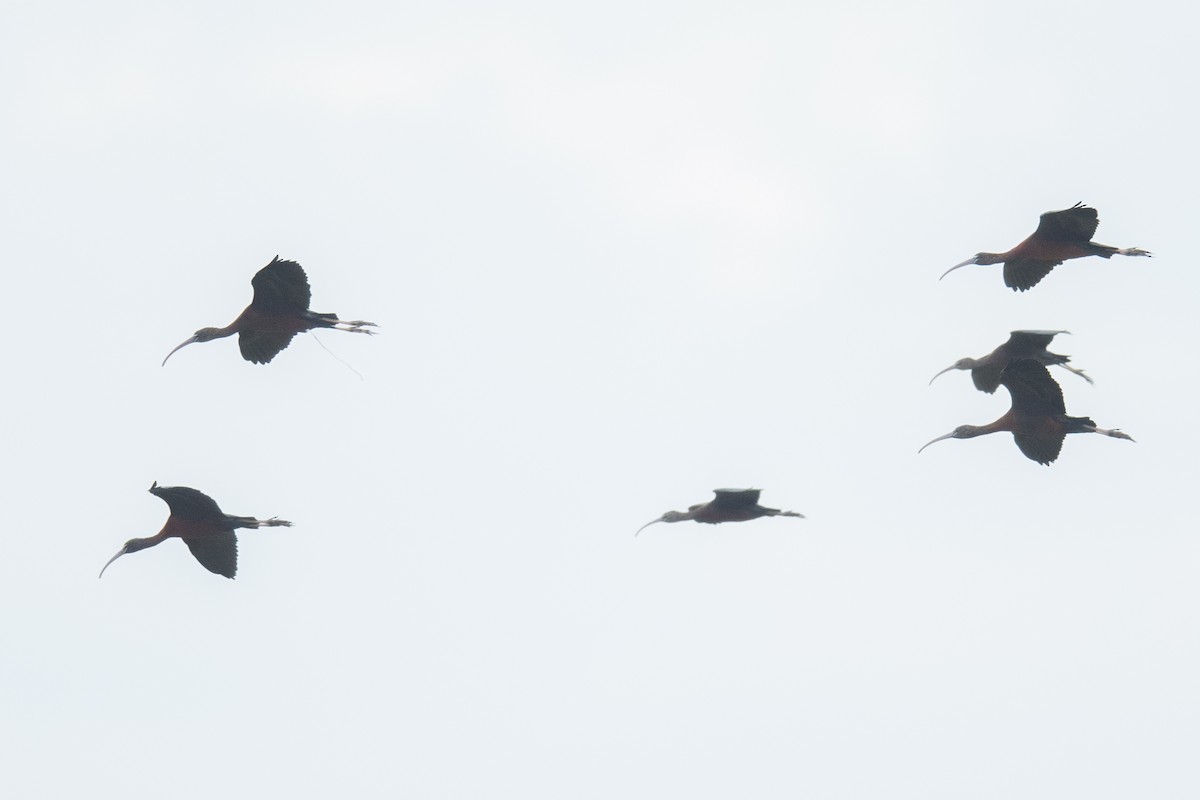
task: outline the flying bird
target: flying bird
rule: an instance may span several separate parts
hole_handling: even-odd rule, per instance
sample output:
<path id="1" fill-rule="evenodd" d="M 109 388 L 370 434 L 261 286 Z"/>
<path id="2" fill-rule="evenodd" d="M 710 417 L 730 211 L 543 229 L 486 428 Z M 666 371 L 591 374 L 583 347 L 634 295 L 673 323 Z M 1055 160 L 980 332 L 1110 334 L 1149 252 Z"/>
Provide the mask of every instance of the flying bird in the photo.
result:
<path id="1" fill-rule="evenodd" d="M 1095 383 L 1083 370 L 1068 366 L 1070 357 L 1049 352 L 1047 348 L 1055 336 L 1069 331 L 1020 330 L 1011 332 L 1009 339 L 986 356 L 978 359 L 962 358 L 938 373 L 930 380 L 930 384 L 939 376 L 951 370 L 969 370 L 976 389 L 991 394 L 998 388 L 1002 371 L 1012 360 L 1031 359 L 1046 366 L 1057 365 L 1083 378 L 1090 383 Z"/>
<path id="2" fill-rule="evenodd" d="M 951 438 L 966 439 L 1002 431 L 1011 432 L 1018 447 L 1025 456 L 1041 464 L 1048 465 L 1057 459 L 1066 435 L 1074 433 L 1097 433 L 1116 438 L 1133 441 L 1132 437 L 1118 430 L 1100 429 L 1089 417 L 1067 417 L 1061 389 L 1049 374 L 1045 366 L 1033 360 L 1025 359 L 1011 362 L 1001 373 L 1000 380 L 1012 397 L 1012 405 L 1009 411 L 996 421 L 982 426 L 962 425 L 951 432 L 927 443 L 918 452 L 936 442 Z"/>
<path id="3" fill-rule="evenodd" d="M 783 516 L 804 518 L 804 514 L 765 507 L 758 504 L 761 490 L 753 489 L 717 489 L 713 500 L 707 503 L 690 506 L 687 512 L 669 511 L 638 529 L 635 536 L 645 527 L 658 522 L 672 523 L 687 520 L 710 524 L 746 521 L 766 516 Z"/>
<path id="4" fill-rule="evenodd" d="M 234 529 L 285 526 L 291 527 L 291 522 L 274 518 L 266 520 L 228 515 L 222 512 L 214 500 L 200 491 L 187 487 L 159 487 L 155 481 L 149 491 L 164 500 L 170 509 L 170 514 L 161 531 L 153 537 L 130 539 L 102 568 L 100 578 L 109 565 L 123 555 L 155 546 L 172 537 L 180 537 L 201 565 L 210 571 L 231 579 L 235 577 L 237 566 L 237 541 Z"/>
<path id="5" fill-rule="evenodd" d="M 1107 259 L 1114 255 L 1137 256 L 1152 256 L 1150 252 L 1137 248 L 1117 248 L 1090 241 L 1098 226 L 1098 215 L 1096 209 L 1078 203 L 1069 209 L 1044 213 L 1035 232 L 1015 247 L 1004 253 L 981 252 L 946 271 L 940 278 L 963 266 L 1004 263 L 1003 274 L 1005 285 L 1016 291 L 1025 291 L 1036 285 L 1056 266 L 1066 260 L 1095 255 Z"/>
<path id="6" fill-rule="evenodd" d="M 163 364 L 176 352 L 191 343 L 211 341 L 237 333 L 240 351 L 245 360 L 259 364 L 267 364 L 289 344 L 295 334 L 318 328 L 328 328 L 371 335 L 374 323 L 359 320 L 353 321 L 340 320 L 336 314 L 309 311 L 311 292 L 305 272 L 297 262 L 276 258 L 252 278 L 253 296 L 251 304 L 230 324 L 223 328 L 202 328 L 167 354 Z"/>

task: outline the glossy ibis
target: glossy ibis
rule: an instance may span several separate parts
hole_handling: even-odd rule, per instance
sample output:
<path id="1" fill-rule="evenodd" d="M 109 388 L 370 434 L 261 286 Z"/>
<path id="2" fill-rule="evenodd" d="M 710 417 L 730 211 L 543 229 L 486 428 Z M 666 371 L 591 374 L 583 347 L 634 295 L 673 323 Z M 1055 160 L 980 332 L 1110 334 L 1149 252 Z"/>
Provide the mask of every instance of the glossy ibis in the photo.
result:
<path id="1" fill-rule="evenodd" d="M 1018 447 L 1025 456 L 1046 466 L 1057 459 L 1066 435 L 1074 433 L 1095 433 L 1132 441 L 1132 437 L 1118 430 L 1100 429 L 1089 417 L 1067 417 L 1061 389 L 1049 374 L 1045 366 L 1033 360 L 1024 359 L 1009 363 L 1001 373 L 999 382 L 1007 388 L 1012 398 L 1012 405 L 1009 411 L 996 421 L 982 426 L 962 425 L 950 433 L 932 440 L 921 448 L 918 452 L 936 442 L 951 438 L 966 439 L 1002 431 L 1011 432 Z"/>
<path id="2" fill-rule="evenodd" d="M 977 389 L 990 394 L 994 392 L 1000 384 L 1000 377 L 1003 370 L 1012 360 L 1030 359 L 1047 366 L 1058 365 L 1092 383 L 1093 379 L 1082 370 L 1067 365 L 1070 357 L 1049 352 L 1047 348 L 1055 336 L 1069 331 L 1024 330 L 1011 332 L 1009 339 L 989 354 L 979 359 L 963 358 L 938 373 L 930 380 L 930 384 L 940 375 L 952 370 L 970 370 L 973 382 Z"/>
<path id="3" fill-rule="evenodd" d="M 1016 291 L 1025 291 L 1036 285 L 1056 266 L 1066 260 L 1096 255 L 1107 259 L 1114 255 L 1137 256 L 1151 256 L 1150 252 L 1137 248 L 1117 248 L 1090 241 L 1098 225 L 1097 210 L 1078 203 L 1069 209 L 1044 213 L 1035 232 L 1015 247 L 1004 253 L 981 252 L 946 271 L 942 277 L 963 266 L 1004 263 L 1003 273 L 1005 285 Z"/>
<path id="4" fill-rule="evenodd" d="M 170 514 L 162 530 L 154 537 L 130 539 L 102 568 L 100 576 L 114 560 L 126 554 L 152 547 L 172 537 L 181 538 L 201 565 L 212 572 L 233 579 L 237 568 L 237 541 L 234 529 L 282 526 L 292 526 L 291 522 L 274 518 L 266 520 L 228 515 L 222 512 L 214 500 L 200 491 L 187 487 L 159 487 L 155 481 L 149 491 L 168 503 Z"/>
<path id="5" fill-rule="evenodd" d="M 804 518 L 804 515 L 795 512 L 763 507 L 758 504 L 761 490 L 753 489 L 717 489 L 713 500 L 707 503 L 690 506 L 687 512 L 669 511 L 638 529 L 635 536 L 645 527 L 658 522 L 670 523 L 689 520 L 710 524 L 745 521 L 767 516 L 783 516 Z"/>
<path id="6" fill-rule="evenodd" d="M 345 331 L 372 334 L 373 323 L 362 321 L 342 321 L 335 314 L 310 312 L 311 291 L 304 270 L 296 261 L 280 260 L 277 255 L 272 262 L 257 272 L 252 280 L 253 296 L 251 304 L 229 325 L 223 328 L 203 328 L 176 347 L 164 358 L 163 365 L 178 350 L 192 343 L 211 341 L 237 333 L 240 351 L 245 360 L 260 364 L 268 363 L 289 344 L 294 335 L 316 328 L 328 328 Z"/>

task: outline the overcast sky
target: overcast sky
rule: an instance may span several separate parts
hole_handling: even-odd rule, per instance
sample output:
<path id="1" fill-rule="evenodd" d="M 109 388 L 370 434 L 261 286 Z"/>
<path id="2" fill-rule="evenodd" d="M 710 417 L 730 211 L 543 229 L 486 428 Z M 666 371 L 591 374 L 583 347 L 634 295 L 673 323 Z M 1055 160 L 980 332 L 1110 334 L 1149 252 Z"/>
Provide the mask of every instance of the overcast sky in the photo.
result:
<path id="1" fill-rule="evenodd" d="M 5 264 L 4 544 L 0 578 L 0 778 L 11 797 L 812 798 L 1196 798 L 1200 665 L 1194 356 L 1200 276 L 1193 262 L 1199 57 L 1194 11 L 1181 3 L 539 3 L 9 2 L 0 7 L 0 263 Z M 983 356 L 1018 328 L 1070 329 L 1052 345 L 1095 378 L 1094 386 L 1056 368 L 1069 412 L 1130 433 L 1138 442 L 1072 435 L 1050 468 L 1025 459 L 1007 434 L 917 448 L 962 423 L 986 424 L 1008 409 L 1008 395 L 976 393 L 966 372 L 928 378 L 962 356 Z M 267 367 L 243 362 L 232 338 L 166 353 L 200 327 L 227 325 L 251 299 L 250 277 L 279 253 L 307 269 L 315 310 L 379 323 L 380 336 L 302 335 Z M 1033 231 L 1039 214 L 1081 201 L 1100 210 L 1099 242 L 1154 251 L 1155 258 L 1068 261 L 1027 294 L 1008 291 L 997 266 L 944 270 L 981 250 L 1004 251 Z M 289 518 L 296 527 L 242 531 L 238 579 L 207 573 L 178 540 L 102 565 L 128 538 L 154 535 L 168 515 L 150 483 L 200 488 L 231 514 Z M 762 488 L 762 503 L 808 516 L 723 525 L 640 525 L 728 486 Z"/>

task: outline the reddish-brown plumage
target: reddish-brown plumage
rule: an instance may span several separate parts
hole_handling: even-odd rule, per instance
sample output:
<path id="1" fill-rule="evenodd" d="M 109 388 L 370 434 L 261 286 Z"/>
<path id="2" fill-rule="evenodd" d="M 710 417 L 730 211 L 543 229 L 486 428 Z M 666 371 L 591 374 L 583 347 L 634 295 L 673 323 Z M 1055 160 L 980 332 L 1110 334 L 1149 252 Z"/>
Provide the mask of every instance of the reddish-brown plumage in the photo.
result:
<path id="1" fill-rule="evenodd" d="M 114 560 L 126 554 L 155 546 L 170 538 L 181 538 L 200 564 L 210 571 L 233 579 L 237 569 L 237 542 L 234 529 L 282 526 L 292 526 L 291 522 L 274 518 L 266 520 L 225 514 L 211 497 L 189 487 L 159 487 L 155 481 L 149 491 L 164 500 L 169 506 L 170 514 L 160 532 L 152 537 L 131 539 L 102 568 L 100 576 Z"/>
<path id="2" fill-rule="evenodd" d="M 687 520 L 710 524 L 747 521 L 766 516 L 786 516 L 803 518 L 804 515 L 794 512 L 764 507 L 758 504 L 761 490 L 751 489 L 716 489 L 713 500 L 707 503 L 690 506 L 687 512 L 669 511 L 638 529 L 635 536 L 646 526 L 659 522 L 670 523 Z"/>
<path id="3" fill-rule="evenodd" d="M 930 441 L 921 450 L 936 442 L 951 438 L 966 439 L 1002 431 L 1011 432 L 1018 447 L 1027 457 L 1042 464 L 1049 464 L 1057 459 L 1066 435 L 1073 433 L 1095 433 L 1132 441 L 1131 437 L 1117 430 L 1100 429 L 1090 418 L 1066 416 L 1061 389 L 1049 374 L 1045 366 L 1033 360 L 1024 359 L 1010 362 L 1001 374 L 1000 383 L 1008 389 L 1012 398 L 1012 406 L 1003 416 L 991 423 L 982 426 L 962 425 L 950 433 Z"/>
<path id="4" fill-rule="evenodd" d="M 311 291 L 305 273 L 297 262 L 280 260 L 277 255 L 272 262 L 258 272 L 252 280 L 254 292 L 251 304 L 229 325 L 222 328 L 203 328 L 172 350 L 164 359 L 163 364 L 178 350 L 193 342 L 206 342 L 238 333 L 240 350 L 244 359 L 253 363 L 267 364 L 287 345 L 296 334 L 317 328 L 325 328 L 370 334 L 374 323 L 363 321 L 342 321 L 335 314 L 310 312 Z"/>
<path id="5" fill-rule="evenodd" d="M 1021 330 L 1011 332 L 1009 339 L 983 358 L 962 358 L 933 377 L 930 383 L 943 373 L 953 370 L 970 370 L 973 382 L 978 390 L 991 394 L 998 388 L 1002 371 L 1011 361 L 1028 358 L 1047 366 L 1056 365 L 1074 373 L 1092 383 L 1092 379 L 1082 370 L 1069 366 L 1070 357 L 1049 352 L 1047 348 L 1056 335 L 1070 332 L 1066 331 Z"/>
<path id="6" fill-rule="evenodd" d="M 1033 287 L 1055 267 L 1067 260 L 1095 255 L 1106 259 L 1115 255 L 1138 256 L 1151 256 L 1150 252 L 1137 248 L 1118 248 L 1090 241 L 1098 226 L 1098 215 L 1095 209 L 1078 203 L 1071 208 L 1042 214 L 1037 230 L 1015 247 L 1004 253 L 981 252 L 946 271 L 942 277 L 963 266 L 1004 263 L 1003 273 L 1005 285 L 1016 291 L 1025 291 Z"/>

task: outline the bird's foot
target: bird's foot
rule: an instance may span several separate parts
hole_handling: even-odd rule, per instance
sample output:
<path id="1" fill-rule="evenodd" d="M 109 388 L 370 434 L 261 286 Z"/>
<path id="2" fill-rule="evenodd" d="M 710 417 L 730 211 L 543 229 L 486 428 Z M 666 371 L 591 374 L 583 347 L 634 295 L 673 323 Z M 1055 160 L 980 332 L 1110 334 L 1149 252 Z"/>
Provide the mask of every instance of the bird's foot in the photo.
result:
<path id="1" fill-rule="evenodd" d="M 367 329 L 369 328 L 379 327 L 373 323 L 364 321 L 339 321 L 336 326 L 338 330 L 342 330 L 348 332 L 357 332 L 372 335 L 377 332 Z"/>
<path id="2" fill-rule="evenodd" d="M 1117 429 L 1104 429 L 1096 428 L 1094 432 L 1115 438 L 1132 441 L 1136 441 L 1129 435 Z"/>
<path id="3" fill-rule="evenodd" d="M 1084 370 L 1072 367 L 1066 364 L 1059 364 L 1064 368 L 1086 380 L 1090 384 L 1094 385 L 1094 381 L 1090 376 L 1086 374 Z"/>
<path id="4" fill-rule="evenodd" d="M 1139 248 L 1127 248 L 1123 249 L 1119 249 L 1116 253 L 1127 256 L 1142 256 L 1151 257 L 1153 253 Z"/>

